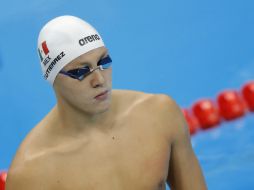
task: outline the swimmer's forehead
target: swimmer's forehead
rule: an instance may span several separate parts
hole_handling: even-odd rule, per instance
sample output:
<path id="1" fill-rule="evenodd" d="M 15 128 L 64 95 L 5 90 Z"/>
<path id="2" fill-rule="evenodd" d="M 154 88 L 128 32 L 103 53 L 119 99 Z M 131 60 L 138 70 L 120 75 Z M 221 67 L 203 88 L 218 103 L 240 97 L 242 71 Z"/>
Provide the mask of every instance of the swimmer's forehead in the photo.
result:
<path id="1" fill-rule="evenodd" d="M 93 63 L 97 63 L 100 59 L 108 55 L 108 49 L 105 47 L 100 47 L 83 54 L 78 57 L 65 66 L 64 69 L 71 69 L 80 67 L 85 65 L 89 65 L 89 66 Z"/>

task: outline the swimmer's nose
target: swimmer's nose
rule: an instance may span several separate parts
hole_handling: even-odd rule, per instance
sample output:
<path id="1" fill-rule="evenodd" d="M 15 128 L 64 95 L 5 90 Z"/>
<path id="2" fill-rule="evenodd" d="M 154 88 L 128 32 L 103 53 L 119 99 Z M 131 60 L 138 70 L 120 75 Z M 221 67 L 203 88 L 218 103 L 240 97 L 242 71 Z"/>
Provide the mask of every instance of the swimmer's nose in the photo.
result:
<path id="1" fill-rule="evenodd" d="M 97 69 L 93 71 L 94 72 L 90 74 L 92 75 L 91 78 L 91 86 L 94 88 L 96 88 L 104 86 L 105 80 L 105 79 L 100 70 L 98 69 Z"/>

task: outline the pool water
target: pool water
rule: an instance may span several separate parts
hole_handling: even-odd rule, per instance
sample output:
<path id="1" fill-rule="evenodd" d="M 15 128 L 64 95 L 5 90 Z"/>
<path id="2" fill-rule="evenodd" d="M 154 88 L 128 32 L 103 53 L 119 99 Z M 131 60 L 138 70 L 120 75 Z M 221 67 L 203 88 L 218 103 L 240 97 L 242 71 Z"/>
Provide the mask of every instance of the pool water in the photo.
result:
<path id="1" fill-rule="evenodd" d="M 202 131 L 198 133 L 192 137 L 192 144 L 198 158 L 203 169 L 207 184 L 209 189 L 224 190 L 228 189 L 233 190 L 249 190 L 254 189 L 254 113 L 248 113 L 247 115 L 239 119 L 232 121 L 223 123 L 217 127 L 206 131 Z"/>

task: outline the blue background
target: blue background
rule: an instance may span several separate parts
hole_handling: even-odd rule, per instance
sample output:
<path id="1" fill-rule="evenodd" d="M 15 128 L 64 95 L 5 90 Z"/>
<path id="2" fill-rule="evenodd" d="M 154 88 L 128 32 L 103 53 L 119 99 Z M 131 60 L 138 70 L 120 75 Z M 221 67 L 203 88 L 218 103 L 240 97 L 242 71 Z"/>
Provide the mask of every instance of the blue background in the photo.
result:
<path id="1" fill-rule="evenodd" d="M 49 20 L 57 16 L 68 14 L 80 17 L 91 23 L 101 34 L 109 50 L 114 62 L 113 81 L 113 87 L 119 89 L 131 89 L 154 93 L 165 93 L 173 97 L 181 107 L 189 107 L 198 99 L 202 97 L 215 98 L 218 92 L 227 88 L 239 89 L 246 81 L 253 79 L 254 61 L 253 49 L 254 45 L 254 29 L 253 25 L 254 17 L 254 1 L 250 0 L 194 0 L 190 1 L 182 0 L 135 1 L 99 0 L 88 1 L 74 0 L 28 0 L 24 1 L 11 0 L 1 2 L 0 11 L 0 126 L 0 168 L 8 168 L 17 148 L 24 137 L 45 115 L 55 105 L 55 99 L 53 91 L 49 84 L 43 80 L 37 55 L 37 37 L 42 26 Z M 254 187 L 254 183 L 249 179 L 254 179 L 254 158 L 253 122 L 252 115 L 248 114 L 244 119 L 223 125 L 213 130 L 202 132 L 192 138 L 193 146 L 201 162 L 208 185 L 210 189 L 247 189 Z"/>

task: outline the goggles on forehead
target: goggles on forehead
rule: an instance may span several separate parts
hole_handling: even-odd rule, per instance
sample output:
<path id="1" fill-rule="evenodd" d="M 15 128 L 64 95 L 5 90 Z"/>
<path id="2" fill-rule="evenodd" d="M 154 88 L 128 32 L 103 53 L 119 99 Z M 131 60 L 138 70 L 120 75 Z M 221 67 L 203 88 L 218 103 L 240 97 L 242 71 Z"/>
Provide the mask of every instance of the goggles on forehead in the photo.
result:
<path id="1" fill-rule="evenodd" d="M 107 57 L 103 58 L 97 63 L 97 67 L 95 68 L 90 68 L 89 66 L 85 66 L 81 68 L 77 69 L 70 70 L 68 71 L 61 70 L 59 73 L 63 74 L 70 77 L 81 81 L 82 80 L 87 76 L 93 72 L 98 69 L 101 70 L 109 69 L 112 64 L 112 60 L 109 55 Z"/>

